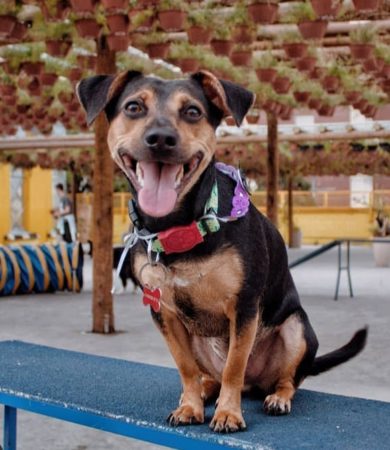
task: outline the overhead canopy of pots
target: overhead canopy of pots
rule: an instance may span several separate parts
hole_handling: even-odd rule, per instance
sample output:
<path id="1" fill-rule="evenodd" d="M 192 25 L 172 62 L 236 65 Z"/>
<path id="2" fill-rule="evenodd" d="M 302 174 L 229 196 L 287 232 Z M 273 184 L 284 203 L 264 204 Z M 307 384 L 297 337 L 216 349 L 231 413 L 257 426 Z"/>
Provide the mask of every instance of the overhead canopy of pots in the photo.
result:
<path id="1" fill-rule="evenodd" d="M 60 122 L 70 132 L 84 132 L 87 128 L 84 116 L 74 95 L 74 85 L 83 77 L 95 72 L 96 48 L 93 41 L 105 34 L 109 48 L 117 53 L 117 70 L 136 69 L 170 78 L 184 72 L 208 69 L 220 76 L 247 85 L 257 93 L 257 107 L 274 113 L 282 119 L 288 119 L 294 109 L 308 108 L 323 116 L 332 116 L 339 105 L 351 105 L 367 117 L 375 118 L 379 110 L 388 104 L 390 89 L 390 5 L 388 0 L 353 1 L 317 0 L 298 2 L 267 0 L 245 1 L 196 1 L 186 2 L 175 0 L 99 0 L 2 0 L 0 7 L 0 83 L 1 104 L 0 135 L 14 135 L 20 125 L 26 131 L 35 128 L 43 134 L 51 134 L 55 122 Z"/>

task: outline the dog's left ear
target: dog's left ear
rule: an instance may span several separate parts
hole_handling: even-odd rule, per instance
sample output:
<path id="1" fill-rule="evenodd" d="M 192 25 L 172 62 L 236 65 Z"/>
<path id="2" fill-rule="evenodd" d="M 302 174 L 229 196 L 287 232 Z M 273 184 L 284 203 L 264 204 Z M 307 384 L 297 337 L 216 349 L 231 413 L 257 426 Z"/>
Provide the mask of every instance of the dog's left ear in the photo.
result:
<path id="1" fill-rule="evenodd" d="M 237 125 L 240 126 L 245 116 L 254 103 L 255 99 L 255 95 L 251 92 L 237 84 L 226 80 L 221 80 L 208 71 L 201 71 L 191 75 L 191 78 L 199 83 L 203 89 L 207 98 L 216 106 L 221 110 L 224 116 L 232 115 Z"/>
<path id="2" fill-rule="evenodd" d="M 98 115 L 106 108 L 110 101 L 114 99 L 122 90 L 126 84 L 135 78 L 142 76 L 142 73 L 135 71 L 127 71 L 116 75 L 100 75 L 94 76 L 81 80 L 76 86 L 76 93 L 80 102 L 87 114 L 87 123 L 89 127 L 92 124 Z"/>

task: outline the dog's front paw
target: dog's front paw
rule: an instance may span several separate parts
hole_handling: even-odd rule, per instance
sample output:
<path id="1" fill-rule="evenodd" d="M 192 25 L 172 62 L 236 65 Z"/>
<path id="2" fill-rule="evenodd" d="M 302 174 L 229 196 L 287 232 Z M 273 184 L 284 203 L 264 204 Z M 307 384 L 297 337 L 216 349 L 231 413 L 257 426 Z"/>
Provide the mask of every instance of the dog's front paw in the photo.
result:
<path id="1" fill-rule="evenodd" d="M 241 431 L 246 429 L 246 425 L 242 415 L 241 411 L 237 411 L 225 409 L 218 409 L 218 407 L 210 424 L 210 428 L 216 432 L 222 433 L 223 432 L 227 433 Z"/>
<path id="2" fill-rule="evenodd" d="M 187 425 L 198 423 L 204 423 L 204 413 L 203 408 L 196 408 L 190 405 L 186 404 L 181 404 L 178 408 L 169 415 L 167 419 L 168 423 L 172 426 Z"/>
<path id="3" fill-rule="evenodd" d="M 269 415 L 282 415 L 289 414 L 291 410 L 291 400 L 282 398 L 276 394 L 272 394 L 267 396 L 264 402 L 264 408 L 265 412 Z"/>

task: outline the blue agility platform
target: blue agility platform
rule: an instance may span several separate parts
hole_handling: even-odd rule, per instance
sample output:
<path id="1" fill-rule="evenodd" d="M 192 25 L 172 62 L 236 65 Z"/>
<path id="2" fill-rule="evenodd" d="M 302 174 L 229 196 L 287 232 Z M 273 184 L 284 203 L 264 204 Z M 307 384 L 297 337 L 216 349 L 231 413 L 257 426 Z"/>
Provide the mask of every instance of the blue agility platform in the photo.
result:
<path id="1" fill-rule="evenodd" d="M 5 404 L 4 433 L 4 450 L 14 450 L 16 446 L 16 428 L 17 408 L 121 435 L 180 449 L 218 449 L 223 448 L 258 449 L 366 449 L 388 449 L 390 440 L 390 403 L 353 398 L 302 390 L 296 394 L 291 415 L 271 418 L 263 413 L 261 400 L 252 398 L 243 398 L 243 411 L 248 430 L 230 435 L 216 434 L 207 427 L 214 410 L 213 406 L 206 407 L 206 424 L 173 428 L 167 425 L 165 420 L 169 413 L 176 407 L 180 393 L 180 380 L 176 370 L 26 343 L 18 341 L 2 341 L 0 345 L 0 403 Z"/>

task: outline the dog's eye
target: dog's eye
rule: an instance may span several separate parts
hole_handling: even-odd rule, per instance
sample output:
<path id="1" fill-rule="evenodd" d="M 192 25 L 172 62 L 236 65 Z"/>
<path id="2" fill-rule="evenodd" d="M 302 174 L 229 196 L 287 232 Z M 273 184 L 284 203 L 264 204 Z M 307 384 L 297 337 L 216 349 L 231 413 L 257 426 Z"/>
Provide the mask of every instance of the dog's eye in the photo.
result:
<path id="1" fill-rule="evenodd" d="M 182 113 L 185 118 L 186 119 L 192 122 L 195 122 L 199 120 L 202 116 L 202 112 L 199 107 L 198 107 L 194 105 L 190 105 L 183 110 Z"/>
<path id="2" fill-rule="evenodd" d="M 144 105 L 137 101 L 133 100 L 126 103 L 124 107 L 124 111 L 127 116 L 132 118 L 136 118 L 141 116 L 145 113 L 145 109 Z"/>

